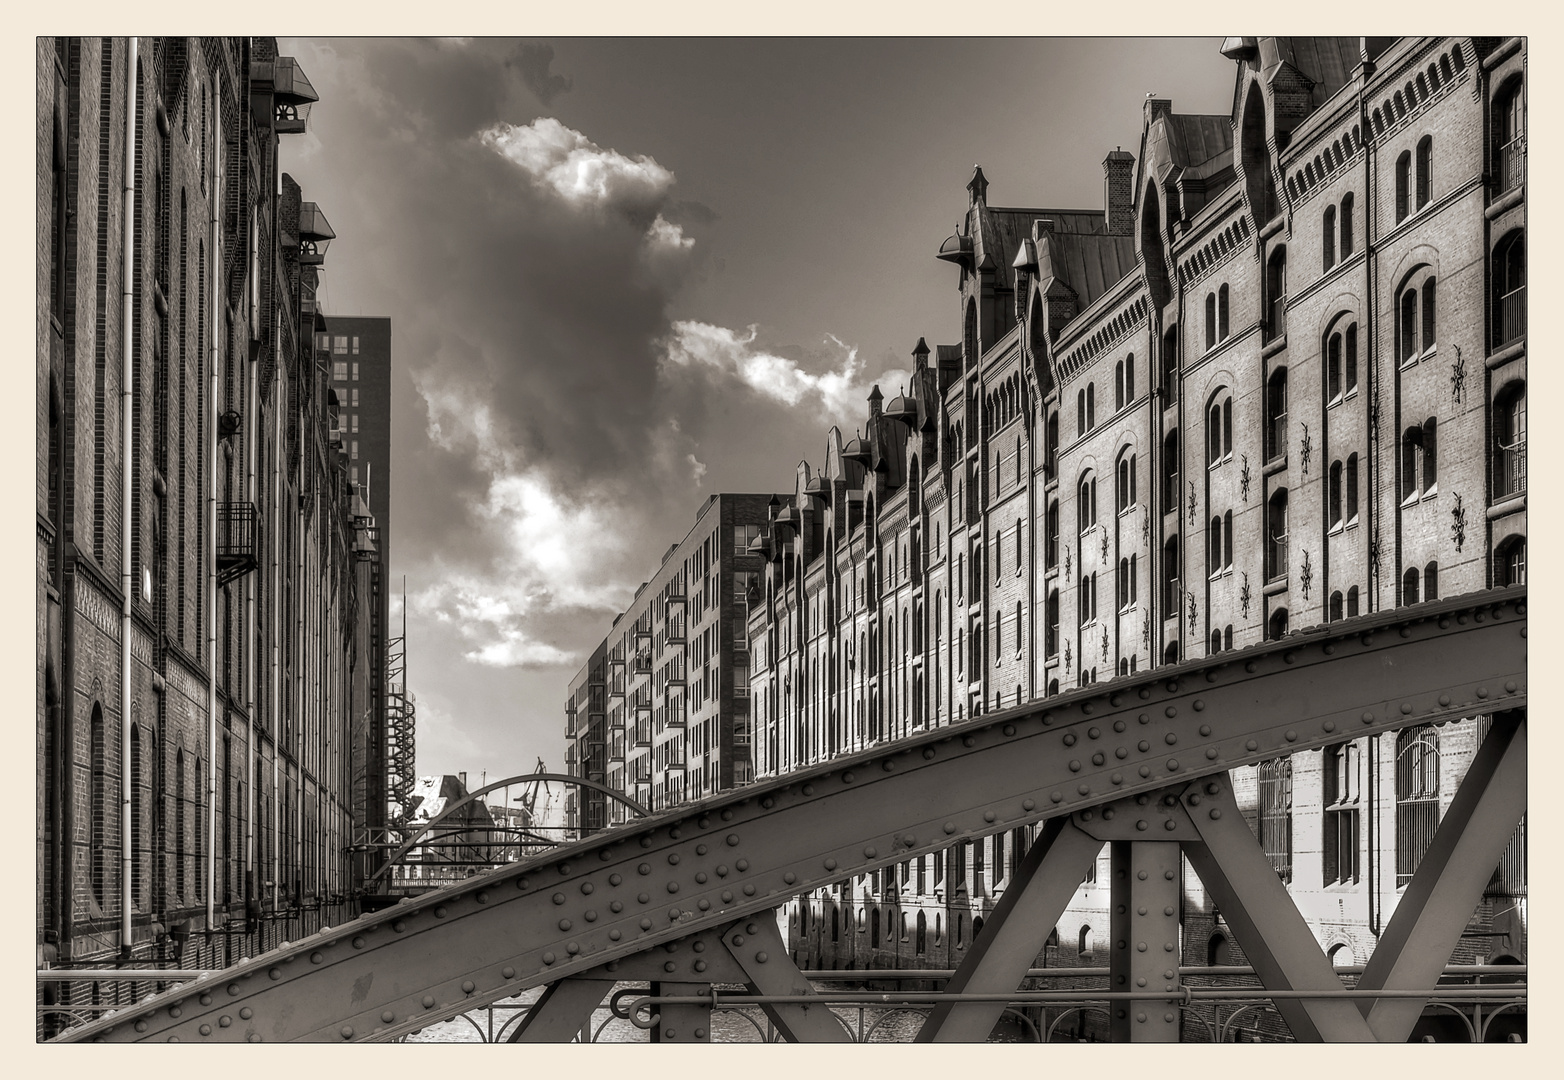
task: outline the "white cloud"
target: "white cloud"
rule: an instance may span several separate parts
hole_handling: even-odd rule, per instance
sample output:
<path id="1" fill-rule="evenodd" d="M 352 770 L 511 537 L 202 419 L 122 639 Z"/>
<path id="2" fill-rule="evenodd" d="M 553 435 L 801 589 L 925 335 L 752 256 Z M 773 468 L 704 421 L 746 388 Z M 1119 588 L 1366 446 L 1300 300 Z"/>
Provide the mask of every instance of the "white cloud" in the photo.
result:
<path id="1" fill-rule="evenodd" d="M 830 418 L 845 421 L 862 415 L 869 384 L 863 379 L 864 367 L 855 347 L 848 346 L 832 335 L 826 337 L 843 355 L 835 368 L 819 374 L 806 370 L 793 360 L 755 347 L 759 329 L 752 324 L 743 335 L 731 329 L 690 320 L 675 321 L 664 343 L 663 365 L 721 374 L 737 379 L 756 392 L 789 406 L 819 405 Z M 902 372 L 885 372 L 880 380 L 887 383 Z"/>
<path id="2" fill-rule="evenodd" d="M 659 205 L 676 179 L 672 173 L 648 156 L 629 157 L 614 150 L 601 148 L 585 136 L 550 117 L 540 117 L 524 127 L 502 122 L 480 133 L 483 143 L 521 168 L 536 182 L 576 205 L 593 206 L 628 203 L 652 208 Z M 663 221 L 663 226 L 677 237 L 678 228 Z"/>
<path id="3" fill-rule="evenodd" d="M 697 459 L 693 453 L 687 455 L 687 459 L 691 466 L 692 476 L 697 487 L 701 486 L 704 477 L 707 471 L 707 465 Z"/>
<path id="4" fill-rule="evenodd" d="M 669 222 L 659 213 L 646 233 L 647 243 L 654 249 L 664 249 L 674 251 L 688 250 L 693 247 L 695 242 L 693 238 L 684 236 L 681 225 Z"/>

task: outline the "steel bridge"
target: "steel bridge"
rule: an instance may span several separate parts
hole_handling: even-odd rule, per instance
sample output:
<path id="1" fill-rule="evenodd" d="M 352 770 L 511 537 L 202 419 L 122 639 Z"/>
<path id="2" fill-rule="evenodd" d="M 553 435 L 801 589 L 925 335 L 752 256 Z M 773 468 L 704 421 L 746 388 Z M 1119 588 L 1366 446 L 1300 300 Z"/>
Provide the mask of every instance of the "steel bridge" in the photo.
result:
<path id="1" fill-rule="evenodd" d="M 638 1017 L 657 1041 L 708 1041 L 715 984 L 742 984 L 787 1041 L 844 1041 L 851 1037 L 786 953 L 772 911 L 791 897 L 964 840 L 1039 822 L 1043 828 L 962 963 L 929 999 L 919 1041 L 984 1041 L 1018 989 L 1103 842 L 1112 846 L 1109 990 L 1081 994 L 1105 1001 L 1116 1041 L 1177 1041 L 1177 1008 L 1192 997 L 1179 972 L 1179 856 L 1186 856 L 1226 917 L 1263 988 L 1243 992 L 1268 999 L 1299 1041 L 1406 1041 L 1429 999 L 1526 805 L 1526 589 L 1493 590 L 1331 624 L 1243 650 L 1171 666 L 901 739 L 622 826 L 323 931 L 66 1032 L 61 1041 L 387 1041 L 544 985 L 512 1041 L 571 1041 L 619 981 L 649 984 Z M 1369 734 L 1482 714 L 1494 718 L 1487 736 L 1355 986 L 1344 986 L 1242 817 L 1233 797 L 1228 769 Z"/>

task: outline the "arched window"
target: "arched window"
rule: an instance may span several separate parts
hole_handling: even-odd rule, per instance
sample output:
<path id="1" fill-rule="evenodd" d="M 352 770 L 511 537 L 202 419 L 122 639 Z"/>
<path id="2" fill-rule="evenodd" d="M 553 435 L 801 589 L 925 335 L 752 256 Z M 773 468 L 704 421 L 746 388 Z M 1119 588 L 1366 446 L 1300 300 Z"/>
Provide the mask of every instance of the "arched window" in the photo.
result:
<path id="1" fill-rule="evenodd" d="M 1420 581 L 1419 572 L 1415 566 L 1406 570 L 1402 579 L 1402 605 L 1414 605 L 1419 603 L 1419 585 Z"/>
<path id="2" fill-rule="evenodd" d="M 1224 567 L 1222 521 L 1220 517 L 1213 517 L 1210 521 L 1208 532 L 1208 575 L 1214 576 L 1221 572 Z"/>
<path id="3" fill-rule="evenodd" d="M 1340 259 L 1345 260 L 1352 254 L 1354 247 L 1353 209 L 1354 199 L 1353 193 L 1349 192 L 1343 196 L 1340 211 Z"/>
<path id="4" fill-rule="evenodd" d="M 1396 741 L 1396 870 L 1398 888 L 1410 881 L 1432 841 L 1439 819 L 1439 792 L 1440 748 L 1438 732 L 1432 725 L 1421 725 L 1399 732 Z"/>
<path id="5" fill-rule="evenodd" d="M 1163 465 L 1162 510 L 1165 513 L 1177 508 L 1179 504 L 1179 482 L 1181 447 L 1178 430 L 1174 427 L 1164 438 L 1162 461 Z"/>
<path id="6" fill-rule="evenodd" d="M 1046 656 L 1056 655 L 1059 649 L 1059 595 L 1057 589 L 1051 589 L 1048 594 L 1046 602 L 1046 616 L 1047 620 L 1046 641 Z"/>
<path id="7" fill-rule="evenodd" d="M 1515 537 L 1502 544 L 1497 551 L 1498 574 L 1496 574 L 1499 584 L 1506 586 L 1526 584 L 1526 537 Z"/>
<path id="8" fill-rule="evenodd" d="M 1286 426 L 1288 401 L 1287 384 L 1287 368 L 1278 368 L 1270 377 L 1267 386 L 1267 451 L 1268 461 L 1283 457 L 1287 449 Z"/>
<path id="9" fill-rule="evenodd" d="M 1342 593 L 1338 590 L 1333 592 L 1330 597 L 1329 604 L 1329 621 L 1333 622 L 1339 620 L 1343 617 L 1344 610 Z"/>
<path id="10" fill-rule="evenodd" d="M 1272 866 L 1284 883 L 1292 881 L 1292 833 L 1293 771 L 1290 757 L 1262 761 L 1257 768 L 1259 838 L 1263 849 Z"/>
<path id="11" fill-rule="evenodd" d="M 1328 404 L 1335 404 L 1343 397 L 1343 335 L 1339 332 L 1333 332 L 1329 335 L 1326 345 L 1326 399 Z"/>
<path id="12" fill-rule="evenodd" d="M 1403 434 L 1401 444 L 1401 462 L 1400 497 L 1403 503 L 1419 497 L 1419 481 L 1424 468 L 1424 433 L 1422 428 L 1414 426 L 1406 429 Z"/>
<path id="13" fill-rule="evenodd" d="M 1230 651 L 1233 647 L 1233 627 L 1229 623 L 1224 629 L 1224 648 Z M 1132 659 L 1132 671 L 1133 669 L 1133 657 Z"/>
<path id="14" fill-rule="evenodd" d="M 1077 495 L 1078 533 L 1083 533 L 1097 523 L 1096 499 L 1096 479 L 1094 473 L 1088 472 L 1080 480 Z"/>
<path id="15" fill-rule="evenodd" d="M 1172 405 L 1178 401 L 1178 345 L 1179 341 L 1178 326 L 1168 328 L 1164 335 L 1162 351 L 1163 391 L 1165 405 Z"/>
<path id="16" fill-rule="evenodd" d="M 1358 516 L 1358 493 L 1359 489 L 1358 480 L 1358 456 L 1355 452 L 1347 459 L 1345 474 L 1345 480 L 1346 524 L 1350 525 L 1356 523 Z"/>
<path id="17" fill-rule="evenodd" d="M 1423 580 L 1423 598 L 1426 603 L 1439 599 L 1438 574 L 1438 565 L 1436 561 L 1431 561 L 1424 567 Z"/>
<path id="18" fill-rule="evenodd" d="M 1094 950 L 1094 942 L 1091 926 L 1082 924 L 1078 936 L 1078 955 L 1084 957 L 1090 956 Z"/>
<path id="19" fill-rule="evenodd" d="M 1286 284 L 1286 248 L 1278 248 L 1271 256 L 1268 262 L 1266 279 L 1267 291 L 1268 315 L 1266 330 L 1266 340 L 1272 340 L 1285 335 Z"/>
<path id="20" fill-rule="evenodd" d="M 1179 550 L 1178 535 L 1168 536 L 1164 549 L 1164 578 L 1163 617 L 1175 617 L 1182 609 L 1182 595 L 1180 581 Z"/>
<path id="21" fill-rule="evenodd" d="M 1059 505 L 1057 499 L 1049 501 L 1047 509 L 1045 525 L 1046 533 L 1046 566 L 1051 567 L 1057 566 L 1059 559 L 1058 545 L 1059 535 Z"/>
<path id="22" fill-rule="evenodd" d="M 1426 352 L 1434 349 L 1437 343 L 1436 304 L 1436 280 L 1431 276 L 1422 283 L 1422 309 L 1420 351 Z"/>
<path id="23" fill-rule="evenodd" d="M 1214 932 L 1207 942 L 1206 958 L 1207 966 L 1213 967 L 1230 965 L 1232 961 L 1227 937 L 1220 932 Z"/>
<path id="24" fill-rule="evenodd" d="M 870 927 L 871 943 L 871 948 L 878 948 L 880 944 L 881 932 L 881 913 L 877 905 L 871 913 Z"/>
<path id="25" fill-rule="evenodd" d="M 1410 212 L 1411 186 L 1411 152 L 1403 152 L 1397 160 L 1395 168 L 1395 219 L 1398 224 L 1407 218 Z"/>
<path id="26" fill-rule="evenodd" d="M 1328 524 L 1331 529 L 1339 528 L 1343 522 L 1343 465 L 1339 460 L 1330 465 L 1328 488 Z"/>
<path id="27" fill-rule="evenodd" d="M 1497 192 L 1501 193 L 1518 188 L 1524 182 L 1526 157 L 1526 123 L 1522 81 L 1517 77 L 1500 92 L 1495 109 L 1495 135 L 1497 143 L 1497 159 L 1494 172 Z"/>
<path id="28" fill-rule="evenodd" d="M 1268 623 L 1269 637 L 1273 640 L 1280 640 L 1285 637 L 1288 632 L 1289 619 L 1287 609 L 1281 608 L 1273 612 Z"/>
<path id="29" fill-rule="evenodd" d="M 1208 293 L 1205 302 L 1205 346 L 1208 351 L 1217 343 L 1217 319 L 1216 298 L 1214 293 Z"/>
<path id="30" fill-rule="evenodd" d="M 1124 360 L 1119 360 L 1115 366 L 1115 411 L 1123 408 L 1127 400 L 1125 390 L 1125 370 Z"/>
<path id="31" fill-rule="evenodd" d="M 1398 357 L 1400 361 L 1405 362 L 1413 359 L 1419 354 L 1418 337 L 1419 326 L 1417 316 L 1418 297 L 1416 288 L 1407 288 L 1402 292 L 1399 302 L 1398 336 L 1399 340 Z"/>
<path id="32" fill-rule="evenodd" d="M 1359 590 L 1357 586 L 1353 585 L 1348 590 L 1347 595 L 1346 616 L 1349 618 L 1356 617 L 1360 614 L 1359 605 Z"/>
<path id="33" fill-rule="evenodd" d="M 87 816 L 90 845 L 89 873 L 93 900 L 102 908 L 107 905 L 108 864 L 109 860 L 106 826 L 108 804 L 105 733 L 101 705 L 95 703 L 92 710 L 89 732 L 90 778 L 88 796 Z"/>
<path id="34" fill-rule="evenodd" d="M 1420 210 L 1430 201 L 1432 185 L 1432 136 L 1426 136 L 1417 143 L 1416 154 L 1416 208 Z"/>
<path id="35" fill-rule="evenodd" d="M 967 370 L 973 370 L 978 360 L 978 318 L 977 307 L 975 299 L 969 299 L 966 311 L 963 330 L 963 349 Z"/>
<path id="36" fill-rule="evenodd" d="M 1356 323 L 1350 323 L 1347 328 L 1345 334 L 1345 359 L 1344 394 L 1349 395 L 1357 391 L 1358 383 L 1358 333 Z"/>
<path id="37" fill-rule="evenodd" d="M 1210 654 L 1215 654 L 1221 651 L 1221 633 L 1220 629 L 1213 629 L 1210 634 L 1209 651 Z"/>
<path id="38" fill-rule="evenodd" d="M 187 877 L 187 795 L 185 755 L 182 748 L 176 750 L 174 806 L 175 828 L 175 856 L 174 860 L 175 882 L 175 895 L 182 900 L 186 897 Z"/>
<path id="39" fill-rule="evenodd" d="M 1085 388 L 1080 388 L 1077 393 L 1077 437 L 1084 436 L 1087 429 L 1087 417 Z"/>
<path id="40" fill-rule="evenodd" d="M 1230 458 L 1232 451 L 1232 394 L 1225 388 L 1221 388 L 1212 397 L 1207 413 L 1208 466 L 1212 466 Z M 1170 505 L 1175 508 L 1178 501 L 1176 494 Z"/>
<path id="41" fill-rule="evenodd" d="M 1218 317 L 1217 321 L 1218 335 L 1219 340 L 1224 341 L 1229 337 L 1230 331 L 1229 306 L 1229 286 L 1225 283 L 1218 287 L 1217 297 Z"/>
<path id="42" fill-rule="evenodd" d="M 1088 431 L 1095 429 L 1094 385 L 1094 383 L 1089 383 L 1086 389 L 1086 426 Z"/>
<path id="43" fill-rule="evenodd" d="M 1514 383 L 1503 388 L 1496 400 L 1493 425 L 1495 442 L 1495 495 L 1502 496 L 1518 494 L 1527 490 L 1526 445 L 1526 396 L 1524 383 Z"/>
<path id="44" fill-rule="evenodd" d="M 1523 234 L 1517 233 L 1500 244 L 1496 252 L 1493 278 L 1495 292 L 1498 296 L 1494 338 L 1496 347 L 1507 344 L 1521 337 L 1526 332 L 1526 272 L 1525 243 Z"/>
<path id="45" fill-rule="evenodd" d="M 1327 206 L 1324 212 L 1322 228 L 1323 244 L 1323 271 L 1330 271 L 1336 262 L 1336 245 L 1337 211 L 1336 206 Z"/>
<path id="46" fill-rule="evenodd" d="M 1421 469 L 1422 489 L 1424 497 L 1437 491 L 1437 418 L 1429 417 L 1423 424 L 1421 433 L 1422 453 Z"/>
<path id="47" fill-rule="evenodd" d="M 1045 466 L 1048 477 L 1053 477 L 1056 469 L 1059 440 L 1058 412 L 1049 412 L 1046 431 L 1046 455 Z"/>
<path id="48" fill-rule="evenodd" d="M 1323 759 L 1323 798 L 1325 806 L 1323 845 L 1323 880 L 1325 884 L 1352 883 L 1359 881 L 1359 817 L 1361 782 L 1360 751 L 1358 743 L 1348 742 L 1326 747 Z"/>
<path id="49" fill-rule="evenodd" d="M 927 925 L 925 913 L 920 909 L 917 914 L 916 920 L 915 947 L 915 953 L 921 955 L 926 951 L 927 939 Z"/>
<path id="50" fill-rule="evenodd" d="M 1164 652 L 1164 664 L 1177 664 L 1179 660 L 1179 649 L 1177 640 L 1167 643 Z"/>
<path id="51" fill-rule="evenodd" d="M 1121 514 L 1134 506 L 1137 498 L 1136 485 L 1136 454 L 1126 453 L 1121 455 L 1118 463 L 1116 489 L 1116 508 Z"/>

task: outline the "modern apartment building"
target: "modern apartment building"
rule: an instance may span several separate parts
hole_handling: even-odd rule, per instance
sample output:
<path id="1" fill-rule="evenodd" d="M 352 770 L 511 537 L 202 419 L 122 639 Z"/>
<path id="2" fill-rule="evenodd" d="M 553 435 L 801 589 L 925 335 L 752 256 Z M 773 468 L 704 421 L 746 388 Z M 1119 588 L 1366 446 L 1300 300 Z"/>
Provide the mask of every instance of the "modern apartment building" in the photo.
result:
<path id="1" fill-rule="evenodd" d="M 573 682 L 567 704 L 567 766 L 572 773 L 603 784 L 649 810 L 659 810 L 747 783 L 754 778 L 746 621 L 752 599 L 757 597 L 762 560 L 750 552 L 753 540 L 761 534 L 775 495 L 715 494 L 703 504 L 688 535 L 666 551 L 657 571 L 645 582 Z M 628 805 L 584 787 L 567 806 L 567 822 L 588 831 L 625 821 L 630 813 Z"/>
<path id="2" fill-rule="evenodd" d="M 937 249 L 958 277 L 960 342 L 914 349 L 912 382 L 887 403 L 875 389 L 861 438 L 829 430 L 821 466 L 801 466 L 795 491 L 766 521 L 764 588 L 748 619 L 758 772 L 769 776 L 889 739 L 1344 618 L 1526 580 L 1526 42 L 1512 38 L 1228 38 L 1220 50 L 1235 74 L 1232 113 L 1193 116 L 1148 96 L 1138 154 L 1104 147 L 1102 207 L 996 207 L 981 168 L 970 177 L 962 226 Z M 1365 960 L 1486 732 L 1487 717 L 1357 739 L 1234 771 L 1247 817 L 1322 945 L 1341 965 Z M 791 912 L 793 942 L 806 966 L 943 967 L 959 962 L 1033 836 L 1024 828 L 904 863 L 802 901 Z M 1524 821 L 1453 959 L 1523 962 L 1526 894 Z M 1049 965 L 1107 962 L 1107 852 L 1038 960 Z M 1183 963 L 1241 963 L 1230 930 L 1186 864 Z M 1257 1013 L 1241 1033 L 1276 1038 L 1286 1031 Z M 1065 1027 L 1090 1038 L 1097 1022 L 1080 1012 Z"/>

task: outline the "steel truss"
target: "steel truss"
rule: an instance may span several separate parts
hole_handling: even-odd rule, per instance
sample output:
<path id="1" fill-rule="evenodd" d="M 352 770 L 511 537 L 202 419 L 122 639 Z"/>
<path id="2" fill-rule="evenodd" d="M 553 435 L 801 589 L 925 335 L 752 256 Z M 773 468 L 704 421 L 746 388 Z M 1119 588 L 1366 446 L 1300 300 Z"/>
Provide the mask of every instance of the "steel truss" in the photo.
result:
<path id="1" fill-rule="evenodd" d="M 335 927 L 68 1032 L 61 1039 L 117 1041 L 386 1041 L 548 983 L 514 1036 L 519 1042 L 574 1039 L 615 981 L 646 981 L 658 999 L 658 1041 L 704 1041 L 716 983 L 743 983 L 790 1041 L 843 1041 L 850 1037 L 786 955 L 770 912 L 790 897 L 952 844 L 1033 823 L 1047 823 L 918 1037 L 925 1042 L 986 1039 L 1102 842 L 1112 844 L 1111 992 L 1135 995 L 1108 1001 L 1113 1037 L 1139 1042 L 1177 1039 L 1176 1007 L 1185 1000 L 1177 959 L 1177 859 L 1187 854 L 1245 950 L 1271 1002 L 1299 1040 L 1400 1041 L 1408 1036 L 1525 808 L 1526 590 L 1514 587 L 1344 621 L 1249 649 L 1160 669 L 903 739 L 614 829 Z M 1233 802 L 1229 768 L 1403 727 L 1485 714 L 1495 721 L 1355 989 L 1347 993 Z"/>

